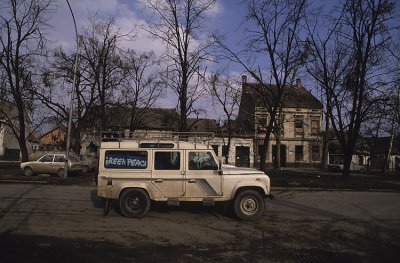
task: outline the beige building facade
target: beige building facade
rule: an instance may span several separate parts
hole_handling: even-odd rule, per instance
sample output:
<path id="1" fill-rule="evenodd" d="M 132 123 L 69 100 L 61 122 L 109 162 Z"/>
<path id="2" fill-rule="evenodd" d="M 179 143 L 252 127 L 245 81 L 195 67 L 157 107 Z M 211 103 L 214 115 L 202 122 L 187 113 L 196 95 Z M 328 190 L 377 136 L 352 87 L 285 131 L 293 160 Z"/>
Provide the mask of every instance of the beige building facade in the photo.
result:
<path id="1" fill-rule="evenodd" d="M 297 80 L 296 85 L 287 88 L 287 94 L 285 98 L 281 115 L 277 117 L 281 122 L 280 139 L 281 143 L 280 148 L 280 167 L 317 167 L 320 165 L 322 156 L 322 139 L 321 135 L 323 108 L 322 103 L 304 88 L 300 80 Z M 259 164 L 262 150 L 265 146 L 264 141 L 266 134 L 266 127 L 269 120 L 269 115 L 267 110 L 261 100 L 260 95 L 255 91 L 262 88 L 257 84 L 243 83 L 243 90 L 239 112 L 238 120 L 247 133 L 253 134 L 254 144 L 254 152 L 253 154 L 254 166 Z M 272 134 L 268 141 L 266 161 L 268 166 L 276 165 L 276 161 L 277 142 L 276 137 Z"/>

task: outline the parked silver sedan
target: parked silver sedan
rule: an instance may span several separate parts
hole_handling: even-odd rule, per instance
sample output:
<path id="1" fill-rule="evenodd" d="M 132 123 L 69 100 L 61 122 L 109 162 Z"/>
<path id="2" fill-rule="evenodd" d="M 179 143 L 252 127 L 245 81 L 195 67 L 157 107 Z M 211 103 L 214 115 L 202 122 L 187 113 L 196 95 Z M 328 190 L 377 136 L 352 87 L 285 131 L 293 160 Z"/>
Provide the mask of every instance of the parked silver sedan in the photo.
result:
<path id="1" fill-rule="evenodd" d="M 65 156 L 64 154 L 47 154 L 34 161 L 21 163 L 21 168 L 26 176 L 30 176 L 41 173 L 50 174 L 56 174 L 61 177 L 64 176 Z M 68 162 L 68 172 L 78 172 L 82 170 L 82 166 L 78 158 L 74 156 L 70 156 Z"/>

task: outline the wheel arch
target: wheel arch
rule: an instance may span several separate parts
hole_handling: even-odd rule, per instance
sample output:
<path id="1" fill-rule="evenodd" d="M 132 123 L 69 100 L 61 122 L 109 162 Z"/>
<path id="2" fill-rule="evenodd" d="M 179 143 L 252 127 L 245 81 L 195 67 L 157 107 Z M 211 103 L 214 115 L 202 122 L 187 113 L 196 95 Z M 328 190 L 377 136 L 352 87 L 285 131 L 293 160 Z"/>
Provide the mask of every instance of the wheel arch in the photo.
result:
<path id="1" fill-rule="evenodd" d="M 22 171 L 25 175 L 25 171 L 29 169 L 32 171 L 32 175 L 34 175 L 36 173 L 32 166 L 30 165 L 25 166 L 23 169 L 22 167 Z"/>
<path id="2" fill-rule="evenodd" d="M 234 200 L 238 195 L 240 193 L 247 190 L 250 190 L 258 192 L 261 196 L 261 197 L 265 198 L 267 197 L 269 193 L 266 190 L 264 185 L 264 187 L 261 185 L 238 185 L 235 189 L 232 196 L 232 200 Z"/>
<path id="3" fill-rule="evenodd" d="M 119 199 L 123 192 L 128 191 L 134 189 L 140 189 L 145 191 L 148 196 L 150 200 L 153 200 L 152 196 L 148 188 L 145 184 L 141 184 L 139 185 L 121 185 L 119 192 L 117 194 L 116 198 Z"/>

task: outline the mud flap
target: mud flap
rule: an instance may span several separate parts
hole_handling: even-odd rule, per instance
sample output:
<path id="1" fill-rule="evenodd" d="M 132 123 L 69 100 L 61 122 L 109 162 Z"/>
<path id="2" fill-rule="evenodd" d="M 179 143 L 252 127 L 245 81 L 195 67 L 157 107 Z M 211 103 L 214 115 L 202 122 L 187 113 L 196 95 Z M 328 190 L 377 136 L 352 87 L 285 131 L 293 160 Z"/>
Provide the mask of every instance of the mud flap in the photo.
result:
<path id="1" fill-rule="evenodd" d="M 103 203 L 103 215 L 104 217 L 108 215 L 111 207 L 111 204 L 112 200 L 108 198 L 104 198 Z"/>

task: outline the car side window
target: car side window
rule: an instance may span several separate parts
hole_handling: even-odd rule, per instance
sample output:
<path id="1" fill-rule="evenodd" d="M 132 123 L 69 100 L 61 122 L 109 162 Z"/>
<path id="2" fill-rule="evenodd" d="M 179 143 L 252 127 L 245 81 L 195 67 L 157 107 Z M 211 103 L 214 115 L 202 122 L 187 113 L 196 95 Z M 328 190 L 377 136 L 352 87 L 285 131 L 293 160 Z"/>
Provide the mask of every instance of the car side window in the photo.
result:
<path id="1" fill-rule="evenodd" d="M 180 170 L 180 152 L 172 151 L 170 152 L 155 152 L 155 156 L 154 169 L 157 170 Z"/>
<path id="2" fill-rule="evenodd" d="M 65 160 L 64 156 L 62 156 L 56 155 L 54 159 L 54 162 L 65 162 Z"/>
<path id="3" fill-rule="evenodd" d="M 215 160 L 210 152 L 189 152 L 189 170 L 218 170 L 218 166 Z"/>
<path id="4" fill-rule="evenodd" d="M 47 155 L 43 156 L 40 160 L 42 162 L 52 162 L 53 160 L 53 155 Z"/>

